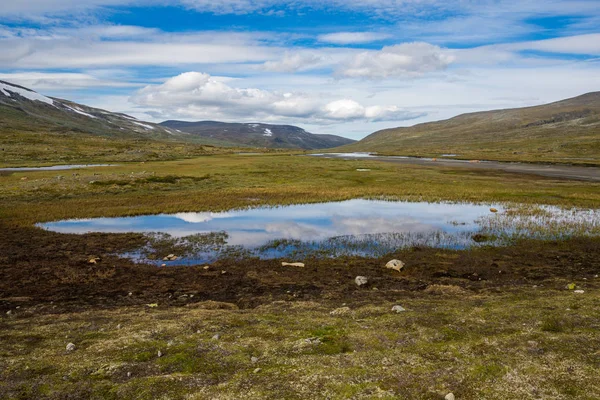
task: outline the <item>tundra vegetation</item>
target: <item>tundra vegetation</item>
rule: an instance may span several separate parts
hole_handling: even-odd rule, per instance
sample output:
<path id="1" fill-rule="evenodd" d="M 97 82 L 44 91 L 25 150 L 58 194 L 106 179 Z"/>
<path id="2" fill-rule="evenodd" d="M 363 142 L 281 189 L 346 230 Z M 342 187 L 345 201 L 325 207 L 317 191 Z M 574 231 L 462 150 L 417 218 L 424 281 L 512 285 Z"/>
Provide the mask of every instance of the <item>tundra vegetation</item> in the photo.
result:
<path id="1" fill-rule="evenodd" d="M 600 239 L 583 233 L 550 242 L 524 236 L 508 247 L 481 246 L 462 251 L 410 247 L 378 258 L 347 257 L 294 260 L 222 260 L 208 266 L 161 268 L 136 263 L 116 255 L 145 246 L 150 238 L 137 234 L 57 234 L 36 228 L 35 223 L 60 219 L 221 210 L 250 206 L 291 204 L 362 198 L 526 204 L 519 212 L 546 218 L 542 204 L 570 208 L 597 208 L 600 203 L 600 184 L 483 170 L 391 164 L 367 160 L 318 159 L 281 153 L 247 155 L 210 153 L 200 156 L 173 154 L 172 160 L 121 162 L 117 166 L 66 171 L 9 172 L 0 174 L 0 398 L 181 399 L 291 399 L 324 398 L 442 399 L 450 392 L 458 399 L 598 399 L 597 371 L 600 365 Z M 164 256 L 186 250 L 179 244 L 158 235 L 151 238 Z M 91 152 L 89 158 L 79 155 L 76 163 L 120 161 Z M 384 268 L 389 259 L 403 260 L 405 266 L 401 272 Z M 198 238 L 198 246 L 223 240 L 222 236 Z M 302 261 L 306 268 L 282 266 L 281 261 Z M 366 276 L 369 283 L 357 286 L 355 277 Z M 548 231 L 560 229 L 548 218 Z M 14 160 L 4 165 L 32 164 Z M 397 304 L 406 311 L 391 311 Z"/>

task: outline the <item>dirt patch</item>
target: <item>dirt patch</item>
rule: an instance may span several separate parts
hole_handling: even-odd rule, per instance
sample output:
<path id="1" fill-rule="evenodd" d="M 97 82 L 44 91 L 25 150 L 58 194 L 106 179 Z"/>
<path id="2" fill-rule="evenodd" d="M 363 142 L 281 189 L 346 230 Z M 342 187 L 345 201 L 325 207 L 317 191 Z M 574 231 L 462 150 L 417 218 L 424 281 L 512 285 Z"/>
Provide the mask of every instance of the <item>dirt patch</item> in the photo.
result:
<path id="1" fill-rule="evenodd" d="M 600 239 L 584 238 L 558 242 L 529 241 L 502 248 L 488 247 L 465 251 L 456 251 L 425 248 L 414 248 L 397 252 L 381 259 L 370 259 L 355 257 L 295 260 L 305 262 L 306 268 L 281 267 L 281 260 L 246 259 L 239 261 L 219 261 L 207 269 L 202 266 L 158 268 L 154 266 L 134 263 L 113 254 L 136 249 L 144 243 L 144 236 L 133 234 L 102 234 L 70 235 L 54 233 L 35 228 L 0 226 L 0 309 L 6 311 L 17 306 L 41 306 L 40 311 L 57 312 L 68 309 L 107 308 L 139 304 L 156 304 L 160 307 L 185 305 L 209 301 L 235 304 L 242 309 L 278 301 L 334 301 L 356 304 L 368 304 L 374 301 L 392 301 L 402 295 L 442 295 L 446 293 L 492 291 L 507 287 L 543 285 L 563 289 L 566 281 L 581 281 L 585 278 L 586 285 L 594 285 L 599 280 L 594 278 L 600 269 Z M 383 267 L 392 257 L 406 262 L 406 269 L 401 274 Z M 357 275 L 368 276 L 368 287 L 358 287 L 354 281 Z M 98 264 L 89 264 L 90 257 L 100 257 Z M 200 307 L 220 303 L 201 303 Z"/>

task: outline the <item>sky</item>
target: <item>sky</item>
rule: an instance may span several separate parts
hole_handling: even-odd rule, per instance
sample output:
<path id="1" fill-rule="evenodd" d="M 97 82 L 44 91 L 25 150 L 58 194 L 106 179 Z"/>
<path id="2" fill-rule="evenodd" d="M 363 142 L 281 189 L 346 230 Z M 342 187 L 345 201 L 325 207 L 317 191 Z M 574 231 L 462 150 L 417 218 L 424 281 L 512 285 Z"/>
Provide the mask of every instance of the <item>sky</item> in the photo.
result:
<path id="1" fill-rule="evenodd" d="M 377 130 L 449 118 L 466 112 L 537 105 L 600 90 L 600 0 L 218 0 L 1 0 L 0 13 L 0 79 L 29 87 L 41 93 L 116 112 L 123 112 L 154 123 L 169 119 L 294 124 L 314 133 L 335 134 L 358 140 Z"/>

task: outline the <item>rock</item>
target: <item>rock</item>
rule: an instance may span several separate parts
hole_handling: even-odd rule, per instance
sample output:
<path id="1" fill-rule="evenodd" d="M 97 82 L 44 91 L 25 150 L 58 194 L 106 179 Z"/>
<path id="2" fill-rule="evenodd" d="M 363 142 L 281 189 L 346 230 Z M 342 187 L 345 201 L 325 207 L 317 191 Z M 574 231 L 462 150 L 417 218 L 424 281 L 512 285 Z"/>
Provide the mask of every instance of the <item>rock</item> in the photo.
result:
<path id="1" fill-rule="evenodd" d="M 397 313 L 405 312 L 406 310 L 406 309 L 399 305 L 394 305 L 391 310 Z"/>
<path id="2" fill-rule="evenodd" d="M 581 294 L 585 293 L 584 290 L 574 290 L 574 293 Z"/>
<path id="3" fill-rule="evenodd" d="M 261 370 L 261 368 L 256 368 L 254 371 L 255 374 L 260 372 Z"/>
<path id="4" fill-rule="evenodd" d="M 123 328 L 122 327 L 121 323 L 120 325 L 119 323 L 116 328 L 119 329 Z"/>
<path id="5" fill-rule="evenodd" d="M 390 261 L 384 266 L 389 269 L 393 269 L 399 272 L 403 269 L 405 265 L 402 261 L 394 259 Z"/>
<path id="6" fill-rule="evenodd" d="M 131 377 L 132 373 L 131 372 L 127 372 L 127 376 L 128 378 Z"/>
<path id="7" fill-rule="evenodd" d="M 490 212 L 494 213 L 498 213 L 498 209 L 494 208 L 490 208 Z"/>
<path id="8" fill-rule="evenodd" d="M 97 264 L 101 259 L 98 257 L 93 257 L 89 259 L 88 263 L 91 264 Z"/>
<path id="9" fill-rule="evenodd" d="M 282 262 L 282 266 L 290 266 L 304 268 L 305 266 L 305 264 L 304 263 L 296 262 L 292 263 Z"/>
<path id="10" fill-rule="evenodd" d="M 567 285 L 566 288 L 568 290 L 574 290 L 576 289 L 576 285 L 575 283 L 571 283 Z"/>
<path id="11" fill-rule="evenodd" d="M 357 276 L 355 279 L 355 281 L 356 285 L 360 287 L 368 284 L 368 278 L 364 276 Z"/>
<path id="12" fill-rule="evenodd" d="M 11 309 L 10 311 L 9 309 L 6 313 L 6 315 L 11 315 L 12 313 Z"/>
<path id="13" fill-rule="evenodd" d="M 335 316 L 340 316 L 349 314 L 351 311 L 352 310 L 348 307 L 341 307 L 330 312 L 330 315 Z"/>
<path id="14" fill-rule="evenodd" d="M 163 263 L 162 265 L 161 263 L 161 267 L 166 267 L 167 265 Z"/>
<path id="15" fill-rule="evenodd" d="M 221 336 L 219 335 L 221 334 L 216 333 L 218 334 L 215 334 L 212 338 L 212 340 L 219 340 Z"/>
<path id="16" fill-rule="evenodd" d="M 455 397 L 453 393 L 449 393 L 443 398 L 446 400 L 455 400 Z"/>
<path id="17" fill-rule="evenodd" d="M 203 269 L 205 270 L 209 270 L 210 268 L 210 266 L 206 265 L 208 266 L 204 266 Z"/>
<path id="18" fill-rule="evenodd" d="M 163 356 L 163 354 L 161 350 L 158 350 L 157 355 L 159 358 Z"/>
<path id="19" fill-rule="evenodd" d="M 251 363 L 256 364 L 259 360 L 259 358 L 257 357 L 253 357 L 255 356 L 251 357 Z"/>
<path id="20" fill-rule="evenodd" d="M 75 350 L 76 349 L 76 345 L 73 343 L 68 343 L 66 346 L 66 350 L 67 352 L 71 352 Z"/>

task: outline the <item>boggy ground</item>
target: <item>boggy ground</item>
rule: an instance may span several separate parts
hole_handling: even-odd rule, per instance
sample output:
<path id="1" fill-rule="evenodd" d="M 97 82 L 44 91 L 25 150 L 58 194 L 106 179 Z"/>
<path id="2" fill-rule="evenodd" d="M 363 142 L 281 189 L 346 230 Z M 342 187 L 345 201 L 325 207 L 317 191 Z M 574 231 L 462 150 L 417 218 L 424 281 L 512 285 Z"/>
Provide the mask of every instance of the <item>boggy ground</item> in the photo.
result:
<path id="1" fill-rule="evenodd" d="M 145 242 L 143 236 L 132 234 L 100 234 L 70 235 L 53 233 L 36 228 L 18 227 L 4 227 L 0 232 L 0 306 L 4 312 L 17 306 L 47 304 L 49 313 L 59 307 L 72 311 L 84 310 L 90 307 L 107 308 L 138 304 L 182 305 L 208 300 L 234 303 L 241 308 L 251 308 L 277 300 L 328 301 L 347 304 L 393 299 L 402 294 L 409 296 L 435 284 L 456 286 L 471 291 L 498 291 L 505 287 L 541 285 L 559 290 L 564 288 L 566 282 L 587 280 L 591 286 L 600 270 L 600 239 L 576 239 L 558 242 L 524 241 L 508 247 L 486 247 L 464 251 L 457 251 L 428 248 L 412 248 L 378 259 L 355 257 L 304 260 L 306 268 L 282 267 L 281 260 L 261 260 L 257 259 L 223 260 L 211 265 L 206 270 L 203 265 L 159 268 L 152 265 L 136 264 L 113 254 L 137 248 Z M 409 266 L 401 273 L 383 268 L 387 260 L 398 257 Z M 354 281 L 357 275 L 369 277 L 368 289 L 358 288 Z M 88 262 L 93 256 L 101 258 L 96 265 Z"/>
<path id="2" fill-rule="evenodd" d="M 600 184 L 560 180 L 497 172 L 409 166 L 366 161 L 319 160 L 278 155 L 256 157 L 214 156 L 182 161 L 125 164 L 121 166 L 69 172 L 12 173 L 0 178 L 0 399 L 373 399 L 442 399 L 449 391 L 461 399 L 600 399 L 597 372 L 600 366 L 600 279 L 600 238 L 579 238 L 556 242 L 523 241 L 509 247 L 456 251 L 422 248 L 405 249 L 382 259 L 343 258 L 303 260 L 307 268 L 281 267 L 281 260 L 224 260 L 205 270 L 202 266 L 160 268 L 136 264 L 113 255 L 137 248 L 145 242 L 141 235 L 62 235 L 33 227 L 35 222 L 66 218 L 132 215 L 161 212 L 214 211 L 259 204 L 287 204 L 366 197 L 399 199 L 536 203 L 597 208 L 600 200 Z M 408 267 L 401 274 L 383 267 L 390 257 L 402 259 Z M 369 277 L 370 285 L 360 288 L 353 281 L 358 274 Z M 397 314 L 390 309 L 399 304 L 407 310 Z M 100 257 L 98 264 L 88 264 L 90 257 Z M 565 289 L 572 282 L 581 293 Z M 75 343 L 74 351 L 65 351 L 68 343 Z"/>
<path id="3" fill-rule="evenodd" d="M 206 270 L 200 266 L 159 268 L 141 265 L 109 255 L 141 244 L 138 235 L 61 235 L 33 228 L 4 227 L 0 231 L 0 309 L 0 399 L 442 399 L 450 391 L 459 399 L 598 399 L 597 371 L 600 366 L 600 278 L 600 240 L 587 238 L 558 242 L 527 241 L 509 247 L 454 251 L 415 247 L 378 260 L 357 258 L 306 260 L 306 268 L 282 267 L 279 260 L 222 261 Z M 392 256 L 406 261 L 405 271 L 399 273 L 382 266 Z M 368 276 L 369 286 L 357 288 L 353 278 L 358 275 Z M 88 264 L 89 256 L 102 257 L 98 264 Z M 392 312 L 393 305 L 401 305 L 406 311 Z M 572 282 L 581 293 L 565 288 Z M 76 345 L 74 351 L 65 350 L 68 343 Z"/>

